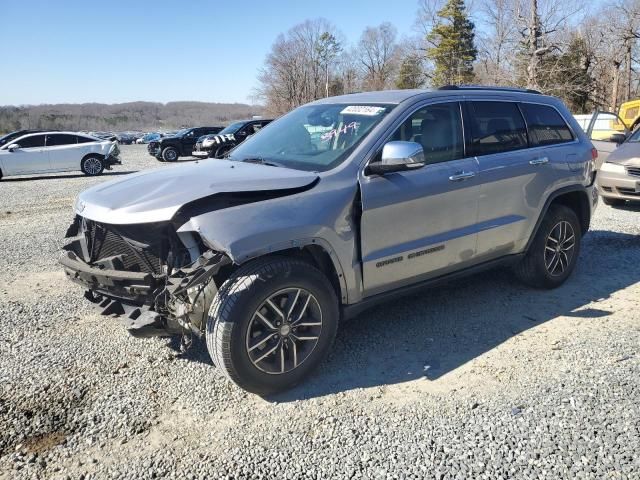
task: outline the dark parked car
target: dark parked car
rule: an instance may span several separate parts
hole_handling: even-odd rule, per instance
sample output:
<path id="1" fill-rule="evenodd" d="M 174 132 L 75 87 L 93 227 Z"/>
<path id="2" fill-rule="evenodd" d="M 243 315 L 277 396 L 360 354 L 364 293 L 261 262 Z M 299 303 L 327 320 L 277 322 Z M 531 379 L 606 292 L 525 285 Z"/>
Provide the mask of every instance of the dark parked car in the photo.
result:
<path id="1" fill-rule="evenodd" d="M 223 128 L 221 127 L 196 127 L 192 128 L 186 128 L 179 131 L 174 136 L 167 136 L 160 139 L 149 142 L 148 147 L 149 154 L 155 157 L 160 161 L 166 161 L 170 162 L 177 161 L 180 156 L 190 156 L 196 143 L 197 139 L 204 135 L 219 133 Z"/>
<path id="2" fill-rule="evenodd" d="M 254 119 L 236 122 L 226 127 L 216 135 L 211 135 L 208 139 L 204 139 L 202 143 L 198 142 L 193 150 L 192 155 L 200 158 L 223 158 L 229 151 L 265 126 L 273 120 L 270 119 Z"/>

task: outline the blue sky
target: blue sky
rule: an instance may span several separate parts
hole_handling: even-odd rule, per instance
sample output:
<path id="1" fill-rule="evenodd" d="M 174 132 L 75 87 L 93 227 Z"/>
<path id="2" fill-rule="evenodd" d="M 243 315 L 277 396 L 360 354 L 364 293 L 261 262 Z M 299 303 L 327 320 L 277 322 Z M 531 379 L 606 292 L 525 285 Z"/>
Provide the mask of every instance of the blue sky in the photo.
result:
<path id="1" fill-rule="evenodd" d="M 334 23 L 350 41 L 356 41 L 365 26 L 391 21 L 401 33 L 411 34 L 418 0 L 365 0 L 326 0 L 315 2 L 286 0 L 172 1 L 123 1 L 101 2 L 66 0 L 1 0 L 0 47 L 3 53 L 0 71 L 0 105 L 99 102 L 114 103 L 138 100 L 161 101 L 188 100 L 230 102 L 247 102 L 256 84 L 257 73 L 277 35 L 305 19 L 323 17 Z"/>
<path id="2" fill-rule="evenodd" d="M 223 102 L 248 102 L 256 85 L 256 76 L 276 36 L 306 19 L 323 17 L 334 23 L 350 43 L 356 43 L 363 29 L 389 20 L 397 27 L 400 37 L 412 35 L 419 0 L 324 0 L 315 2 L 287 0 L 227 0 L 223 2 L 198 0 L 139 0 L 99 2 L 92 0 L 0 0 L 0 49 L 2 56 L 0 71 L 0 105 L 97 102 L 112 103 L 141 100 L 166 102 L 180 100 Z M 606 0 L 595 0 L 589 4 L 593 8 Z"/>

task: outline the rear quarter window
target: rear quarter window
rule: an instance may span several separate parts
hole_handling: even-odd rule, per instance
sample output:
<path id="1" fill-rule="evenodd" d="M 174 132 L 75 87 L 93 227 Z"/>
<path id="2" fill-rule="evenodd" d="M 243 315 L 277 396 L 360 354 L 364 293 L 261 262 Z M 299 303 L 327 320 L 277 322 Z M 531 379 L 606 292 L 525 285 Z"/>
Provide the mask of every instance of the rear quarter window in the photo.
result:
<path id="1" fill-rule="evenodd" d="M 77 143 L 90 143 L 98 141 L 98 140 L 89 137 L 81 136 L 77 136 Z"/>
<path id="2" fill-rule="evenodd" d="M 469 103 L 471 116 L 472 146 L 474 154 L 479 156 L 505 152 L 527 148 L 528 146 L 527 132 L 524 120 L 516 103 L 512 102 L 488 101 L 475 101 Z"/>
<path id="3" fill-rule="evenodd" d="M 532 145 L 537 146 L 551 145 L 569 142 L 575 140 L 572 132 L 563 118 L 554 108 L 546 105 L 523 103 L 521 106 L 527 124 Z"/>

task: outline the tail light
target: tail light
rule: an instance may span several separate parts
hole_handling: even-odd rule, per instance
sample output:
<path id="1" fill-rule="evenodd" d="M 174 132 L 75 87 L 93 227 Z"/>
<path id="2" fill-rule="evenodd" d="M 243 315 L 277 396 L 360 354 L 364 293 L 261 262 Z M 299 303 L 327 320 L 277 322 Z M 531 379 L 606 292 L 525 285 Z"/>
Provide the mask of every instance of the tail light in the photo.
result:
<path id="1" fill-rule="evenodd" d="M 592 158 L 593 162 L 594 161 L 598 158 L 598 151 L 594 146 L 591 150 Z"/>

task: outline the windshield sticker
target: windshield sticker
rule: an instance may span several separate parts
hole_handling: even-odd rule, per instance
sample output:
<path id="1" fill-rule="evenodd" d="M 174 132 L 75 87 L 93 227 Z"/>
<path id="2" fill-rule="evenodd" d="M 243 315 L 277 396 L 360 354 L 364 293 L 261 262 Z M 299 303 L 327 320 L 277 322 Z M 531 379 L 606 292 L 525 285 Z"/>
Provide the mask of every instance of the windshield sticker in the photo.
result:
<path id="1" fill-rule="evenodd" d="M 320 139 L 325 142 L 331 140 L 339 134 L 346 134 L 355 132 L 359 128 L 360 124 L 359 122 L 352 122 L 345 125 L 341 128 L 331 130 L 321 135 Z"/>
<path id="2" fill-rule="evenodd" d="M 357 105 L 355 106 L 349 106 L 342 110 L 340 113 L 344 115 L 353 115 L 374 116 L 382 114 L 386 109 L 383 107 L 373 106 Z"/>

